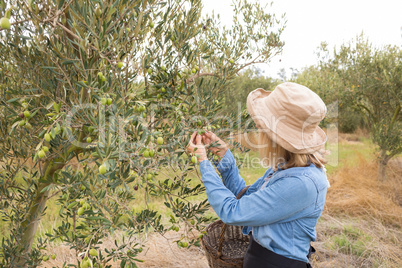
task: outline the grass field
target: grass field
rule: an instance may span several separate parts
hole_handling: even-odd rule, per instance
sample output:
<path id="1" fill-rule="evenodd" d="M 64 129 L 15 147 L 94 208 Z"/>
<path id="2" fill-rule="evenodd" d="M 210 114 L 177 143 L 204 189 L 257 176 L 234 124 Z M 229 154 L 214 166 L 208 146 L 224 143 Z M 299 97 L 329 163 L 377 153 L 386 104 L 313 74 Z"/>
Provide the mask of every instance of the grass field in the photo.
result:
<path id="1" fill-rule="evenodd" d="M 378 182 L 376 178 L 375 148 L 368 138 L 349 135 L 342 135 L 338 147 L 338 164 L 334 166 L 327 165 L 328 175 L 331 185 L 327 197 L 326 206 L 317 226 L 318 239 L 313 244 L 317 251 L 313 260 L 314 267 L 402 267 L 402 218 L 402 185 L 401 187 L 402 162 L 400 158 L 392 161 L 388 169 L 389 179 L 385 182 Z M 163 236 L 152 233 L 144 234 L 147 242 L 145 249 L 139 258 L 145 261 L 139 267 L 208 267 L 206 259 L 201 248 L 180 249 L 172 242 L 180 237 L 180 232 L 170 231 Z M 54 200 L 49 200 L 46 214 L 42 219 L 37 236 L 43 236 L 59 224 L 58 212 L 59 208 Z M 44 267 L 61 267 L 64 261 L 74 262 L 75 253 L 66 246 L 59 243 L 49 243 L 49 251 L 58 255 L 57 259 L 48 261 Z M 265 168 L 252 168 L 245 166 L 239 170 L 248 185 L 264 174 Z M 154 198 L 150 204 L 150 208 L 162 208 L 161 214 L 168 218 L 168 214 L 164 209 L 163 198 Z M 102 245 L 106 248 L 113 245 L 114 239 L 121 239 L 122 233 L 115 233 Z M 140 208 L 144 206 L 144 202 L 140 198 L 133 206 Z M 256 157 L 258 153 L 251 151 L 245 157 Z M 6 231 L 6 225 L 2 224 L 1 231 L 3 235 Z M 217 216 L 212 209 L 207 214 Z M 195 177 L 194 184 L 199 181 Z M 206 197 L 200 195 L 199 200 Z M 119 267 L 118 262 L 114 266 Z"/>

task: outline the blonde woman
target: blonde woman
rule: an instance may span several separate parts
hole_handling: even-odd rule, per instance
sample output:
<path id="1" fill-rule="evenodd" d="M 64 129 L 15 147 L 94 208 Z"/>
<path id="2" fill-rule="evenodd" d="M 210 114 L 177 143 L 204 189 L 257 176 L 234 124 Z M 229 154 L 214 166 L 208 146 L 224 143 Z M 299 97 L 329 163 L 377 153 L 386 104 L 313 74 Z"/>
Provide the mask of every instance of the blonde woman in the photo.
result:
<path id="1" fill-rule="evenodd" d="M 326 141 L 326 135 L 318 125 L 326 113 L 326 107 L 319 96 L 306 87 L 295 83 L 284 83 L 277 86 L 272 92 L 257 88 L 249 94 L 247 101 L 247 109 L 260 131 L 260 152 L 263 161 L 270 166 L 263 176 L 248 188 L 240 175 L 234 158 L 227 145 L 213 133 L 208 131 L 202 137 L 194 132 L 187 150 L 196 154 L 200 162 L 200 169 L 209 202 L 221 220 L 227 224 L 243 226 L 243 233 L 250 236 L 250 243 L 244 258 L 244 268 L 303 267 L 311 267 L 308 258 L 312 251 L 310 243 L 316 239 L 315 227 L 324 207 L 328 184 L 324 166 L 324 160 L 318 152 L 322 149 Z M 206 157 L 206 147 L 220 157 L 220 161 L 214 163 L 222 178 L 220 178 L 211 162 Z M 247 189 L 242 199 L 236 200 L 236 196 L 242 189 Z M 213 148 L 210 144 L 220 144 Z"/>

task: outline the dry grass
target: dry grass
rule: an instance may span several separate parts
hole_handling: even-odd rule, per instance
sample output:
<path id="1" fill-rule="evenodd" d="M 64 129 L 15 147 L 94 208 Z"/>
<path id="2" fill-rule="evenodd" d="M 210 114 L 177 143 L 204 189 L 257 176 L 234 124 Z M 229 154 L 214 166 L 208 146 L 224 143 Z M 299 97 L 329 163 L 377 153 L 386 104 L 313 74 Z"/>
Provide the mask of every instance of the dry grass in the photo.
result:
<path id="1" fill-rule="evenodd" d="M 339 140 L 342 141 L 347 141 L 352 143 L 355 142 L 359 142 L 363 139 L 361 138 L 369 138 L 370 136 L 369 132 L 367 130 L 359 128 L 353 133 L 339 133 Z"/>
<path id="2" fill-rule="evenodd" d="M 138 267 L 189 267 L 200 268 L 209 267 L 202 248 L 195 247 L 191 247 L 188 249 L 179 248 L 173 241 L 180 239 L 182 234 L 179 232 L 169 231 L 163 236 L 156 234 L 152 234 L 145 238 L 145 242 L 146 246 L 144 250 L 137 258 L 145 261 L 142 263 L 138 263 Z M 50 243 L 48 247 L 50 255 L 54 253 L 57 255 L 56 259 L 47 261 L 42 267 L 50 268 L 53 267 L 62 267 L 64 262 L 72 264 L 77 264 L 76 262 L 75 251 L 64 245 L 57 245 Z M 117 233 L 103 241 L 102 248 L 115 248 L 114 239 L 119 241 L 123 238 L 121 233 Z M 120 262 L 115 262 L 113 263 L 108 263 L 114 268 L 120 267 Z"/>
<path id="3" fill-rule="evenodd" d="M 379 220 L 368 219 L 352 217 L 333 217 L 326 213 L 322 215 L 317 228 L 318 239 L 313 244 L 317 251 L 313 256 L 312 263 L 313 267 L 321 268 L 322 267 L 387 267 L 401 267 L 402 262 L 401 249 L 401 233 L 399 228 L 391 228 L 385 225 Z"/>
<path id="4" fill-rule="evenodd" d="M 359 164 L 355 166 L 345 165 L 337 173 L 330 177 L 331 187 L 328 192 L 325 209 L 317 227 L 318 238 L 314 245 L 318 252 L 315 256 L 314 267 L 402 267 L 402 234 L 401 230 L 402 220 L 401 194 L 402 190 L 402 158 L 396 159 L 390 162 L 387 181 L 381 182 L 377 180 L 377 164 L 373 161 L 366 160 L 363 156 L 359 154 Z"/>
<path id="5" fill-rule="evenodd" d="M 165 235 L 165 237 L 161 237 L 160 235 L 156 235 L 152 236 L 147 244 L 147 249 L 142 252 L 139 258 L 147 261 L 139 265 L 139 267 L 190 267 L 199 268 L 208 267 L 208 263 L 204 255 L 202 248 L 194 247 L 189 248 L 191 249 L 182 249 L 177 247 L 176 244 L 172 244 L 172 241 L 180 239 L 180 234 L 172 231 Z"/>
<path id="6" fill-rule="evenodd" d="M 402 209 L 401 205 L 402 179 L 402 164 L 400 158 L 390 162 L 388 170 L 388 179 L 383 182 L 377 181 L 377 163 L 364 159 L 362 155 L 358 155 L 360 163 L 356 166 L 350 166 L 347 164 L 333 176 L 330 177 L 331 187 L 328 191 L 325 212 L 329 214 L 345 214 L 353 216 L 365 215 L 374 219 L 378 219 L 387 224 L 391 224 L 402 227 Z"/>

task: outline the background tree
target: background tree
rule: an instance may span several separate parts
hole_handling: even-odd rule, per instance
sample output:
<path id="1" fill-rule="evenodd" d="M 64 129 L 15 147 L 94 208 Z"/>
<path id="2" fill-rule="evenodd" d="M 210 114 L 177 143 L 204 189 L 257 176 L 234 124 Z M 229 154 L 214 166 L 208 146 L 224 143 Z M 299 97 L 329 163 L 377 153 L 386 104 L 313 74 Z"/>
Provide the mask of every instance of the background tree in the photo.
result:
<path id="1" fill-rule="evenodd" d="M 250 68 L 245 70 L 238 76 L 229 83 L 223 93 L 224 104 L 222 108 L 222 112 L 227 114 L 234 113 L 239 113 L 240 108 L 240 112 L 246 108 L 246 102 L 248 94 L 253 90 L 257 88 L 262 88 L 266 90 L 273 90 L 276 85 L 280 83 L 278 80 L 263 76 L 261 72 L 257 69 L 252 69 Z"/>
<path id="2" fill-rule="evenodd" d="M 279 40 L 284 26 L 266 7 L 244 1 L 234 1 L 234 26 L 230 29 L 221 26 L 216 16 L 201 18 L 202 2 L 198 0 L 185 1 L 127 0 L 94 1 L 88 0 L 51 0 L 7 1 L 1 0 L 0 16 L 10 17 L 11 25 L 2 24 L 0 31 L 0 93 L 1 97 L 0 142 L 0 202 L 3 226 L 9 228 L 9 234 L 1 241 L 0 260 L 3 267 L 36 267 L 49 258 L 41 253 L 46 247 L 46 240 L 34 239 L 40 219 L 46 211 L 46 202 L 51 199 L 59 203 L 62 223 L 47 235 L 48 239 L 63 241 L 76 250 L 78 264 L 82 267 L 108 267 L 109 260 L 121 260 L 121 267 L 135 267 L 137 253 L 142 251 L 136 236 L 149 229 L 163 234 L 170 229 L 176 231 L 180 223 L 188 233 L 194 229 L 202 230 L 203 223 L 210 220 L 203 215 L 207 208 L 207 201 L 189 202 L 205 190 L 200 183 L 193 183 L 188 175 L 196 168 L 185 152 L 189 134 L 195 129 L 212 125 L 226 126 L 228 121 L 214 117 L 220 108 L 221 91 L 244 68 L 253 64 L 267 61 L 282 50 L 283 43 Z M 147 206 L 147 200 L 153 196 L 164 196 L 166 208 L 172 211 L 170 221 L 166 224 L 158 211 Z M 103 251 L 99 249 L 102 239 L 115 229 L 125 232 L 124 240 Z M 184 237 L 176 242 L 182 247 L 200 244 L 198 240 Z M 145 199 L 145 208 L 131 206 L 139 199 Z"/>
<path id="3" fill-rule="evenodd" d="M 329 122 L 333 123 L 337 123 L 339 130 L 343 133 L 353 133 L 359 128 L 365 128 L 364 115 L 358 110 L 353 108 L 352 105 L 344 105 L 345 103 L 343 93 L 343 86 L 338 74 L 331 69 L 317 65 L 313 65 L 306 68 L 300 73 L 297 76 L 293 81 L 307 86 L 318 94 L 329 107 L 332 104 L 336 105 L 337 111 L 337 117 L 324 119 L 321 124 L 324 126 Z M 326 46 L 324 43 L 323 45 L 324 49 Z"/>
<path id="4" fill-rule="evenodd" d="M 379 160 L 378 179 L 386 179 L 386 166 L 391 158 L 402 152 L 402 143 L 401 139 L 402 133 L 401 111 L 402 89 L 402 49 L 396 46 L 387 46 L 380 48 L 373 47 L 366 38 L 362 35 L 351 42 L 343 45 L 338 49 L 334 49 L 332 54 L 324 43 L 319 52 L 320 58 L 318 66 L 311 67 L 303 72 L 297 79 L 304 81 L 320 94 L 327 102 L 338 100 L 340 108 L 346 111 L 353 109 L 361 113 L 365 120 L 365 124 L 369 130 L 374 143 L 378 145 L 379 151 Z"/>

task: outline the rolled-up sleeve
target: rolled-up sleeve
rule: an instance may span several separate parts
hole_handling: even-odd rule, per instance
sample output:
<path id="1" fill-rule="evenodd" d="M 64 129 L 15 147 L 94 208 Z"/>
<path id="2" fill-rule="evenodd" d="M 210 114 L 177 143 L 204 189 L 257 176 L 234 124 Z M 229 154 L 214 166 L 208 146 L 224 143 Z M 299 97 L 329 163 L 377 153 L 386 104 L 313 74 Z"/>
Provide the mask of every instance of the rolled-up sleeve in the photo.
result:
<path id="1" fill-rule="evenodd" d="M 277 181 L 270 186 L 245 196 L 238 200 L 235 197 L 234 193 L 226 188 L 210 161 L 205 160 L 200 163 L 200 169 L 209 202 L 221 220 L 227 224 L 243 226 L 259 226 L 273 223 L 285 219 L 302 210 L 315 202 L 315 193 L 310 191 L 315 187 L 308 187 L 301 177 L 286 177 Z"/>

